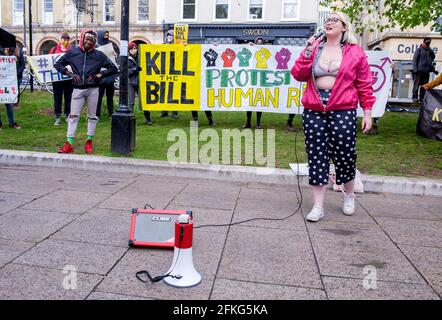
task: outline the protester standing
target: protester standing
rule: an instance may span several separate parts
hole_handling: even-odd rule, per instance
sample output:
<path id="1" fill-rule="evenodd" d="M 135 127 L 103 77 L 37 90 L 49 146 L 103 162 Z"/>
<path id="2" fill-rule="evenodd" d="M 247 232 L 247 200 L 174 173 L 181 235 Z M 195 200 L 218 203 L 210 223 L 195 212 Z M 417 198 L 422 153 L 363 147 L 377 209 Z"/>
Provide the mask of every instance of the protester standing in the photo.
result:
<path id="1" fill-rule="evenodd" d="M 435 54 L 430 46 L 431 42 L 431 38 L 425 37 L 423 42 L 414 54 L 412 62 L 413 68 L 413 91 L 412 98 L 414 102 L 422 101 L 425 94 L 425 90 L 421 86 L 429 81 L 429 76 L 433 69 L 433 62 L 435 58 Z"/>
<path id="2" fill-rule="evenodd" d="M 308 82 L 302 101 L 304 107 L 303 120 L 305 143 L 309 166 L 309 184 L 312 186 L 314 205 L 307 217 L 307 221 L 318 221 L 325 215 L 323 206 L 326 188 L 329 178 L 329 160 L 334 162 L 336 174 L 336 184 L 343 184 L 345 192 L 343 210 L 344 215 L 352 215 L 355 210 L 355 203 L 354 186 L 356 171 L 356 133 L 357 119 L 356 110 L 359 102 L 364 112 L 362 123 L 362 129 L 365 134 L 370 130 L 372 122 L 371 115 L 371 110 L 376 100 L 373 93 L 371 72 L 365 52 L 358 46 L 348 17 L 340 12 L 333 12 L 324 21 L 325 36 L 316 40 L 313 36 L 307 41 L 307 45 L 298 58 L 291 72 L 295 79 L 299 81 Z"/>
<path id="3" fill-rule="evenodd" d="M 246 124 L 241 128 L 251 128 L 251 125 L 252 111 L 246 111 Z M 261 124 L 261 120 L 262 112 L 257 111 L 256 114 L 256 129 L 262 129 Z M 257 37 L 254 42 L 254 44 L 260 45 L 261 45 L 265 44 L 264 39 L 260 37 Z M 253 46 L 253 43 L 251 43 L 252 44 Z"/>
<path id="4" fill-rule="evenodd" d="M 8 121 L 10 127 L 16 129 L 21 129 L 21 128 L 14 119 L 14 113 L 13 109 L 14 107 L 14 103 L 9 103 L 5 104 Z M 3 53 L 8 56 L 12 56 L 13 55 L 18 59 L 20 55 L 19 49 L 17 47 L 13 48 L 5 48 L 4 52 Z M 17 79 L 19 76 L 19 67 L 16 60 L 16 65 Z M 3 129 L 2 121 L 0 116 L 0 130 Z"/>
<path id="5" fill-rule="evenodd" d="M 61 117 L 63 112 L 62 107 L 63 97 L 64 95 L 64 112 L 67 123 L 70 112 L 71 101 L 72 95 L 73 90 L 72 79 L 67 79 L 67 80 L 52 82 L 53 92 L 55 121 L 53 125 L 57 126 L 61 124 Z M 70 42 L 70 36 L 66 31 L 61 34 L 60 42 L 48 52 L 51 54 L 63 54 L 67 52 L 71 47 Z"/>
<path id="6" fill-rule="evenodd" d="M 139 66 L 138 53 L 138 48 L 135 42 L 130 42 L 128 46 L 129 53 L 128 66 L 128 79 L 129 77 L 128 86 L 128 95 L 129 107 L 133 112 L 135 102 L 135 98 L 139 93 L 139 73 L 143 69 Z M 143 112 L 145 117 L 147 125 L 152 125 L 152 123 L 150 111 L 146 110 Z"/>
<path id="7" fill-rule="evenodd" d="M 174 31 L 173 29 L 169 29 L 166 33 L 164 44 L 174 44 Z M 178 117 L 178 112 L 176 111 L 172 111 L 172 118 L 177 119 Z M 168 116 L 168 112 L 166 111 L 161 111 L 160 117 L 166 117 Z"/>
<path id="8" fill-rule="evenodd" d="M 99 82 L 101 78 L 117 74 L 118 69 L 112 61 L 102 52 L 95 49 L 97 34 L 91 29 L 86 29 L 81 32 L 79 42 L 79 47 L 72 48 L 63 56 L 58 60 L 54 67 L 59 72 L 72 78 L 74 89 L 72 95 L 71 112 L 69 116 L 67 135 L 67 140 L 63 147 L 59 148 L 58 153 L 74 153 L 73 143 L 81 111 L 85 102 L 87 103 L 88 113 L 87 140 L 85 146 L 85 153 L 93 153 L 92 140 L 95 134 L 98 119 L 96 112 L 99 90 Z M 71 66 L 72 72 L 66 68 L 67 64 Z"/>
<path id="9" fill-rule="evenodd" d="M 115 80 L 116 76 L 117 75 L 112 75 L 114 74 L 104 77 L 100 80 L 99 89 L 99 93 L 97 107 L 97 117 L 101 117 L 102 100 L 104 95 L 106 94 L 106 104 L 108 112 L 109 117 L 113 115 L 114 109 Z M 97 48 L 111 43 L 109 40 L 109 31 L 105 30 L 99 30 L 97 33 Z"/>

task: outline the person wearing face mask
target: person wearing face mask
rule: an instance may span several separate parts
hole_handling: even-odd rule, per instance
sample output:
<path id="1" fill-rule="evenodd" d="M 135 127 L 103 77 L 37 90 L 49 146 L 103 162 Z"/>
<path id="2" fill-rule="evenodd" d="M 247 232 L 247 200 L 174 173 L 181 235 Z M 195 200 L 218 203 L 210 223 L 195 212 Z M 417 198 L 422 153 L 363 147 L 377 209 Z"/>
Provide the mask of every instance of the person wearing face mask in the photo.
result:
<path id="1" fill-rule="evenodd" d="M 102 52 L 95 49 L 97 34 L 91 29 L 83 29 L 80 35 L 79 46 L 72 48 L 56 62 L 54 66 L 57 71 L 72 78 L 73 85 L 74 89 L 72 94 L 71 111 L 68 119 L 67 140 L 63 146 L 59 148 L 58 153 L 74 153 L 73 143 L 76 132 L 80 114 L 82 110 L 84 103 L 87 103 L 88 110 L 87 139 L 85 145 L 85 152 L 89 154 L 93 152 L 92 141 L 95 134 L 98 119 L 96 112 L 99 90 L 99 83 L 101 78 L 114 75 L 118 73 L 118 69 L 112 61 Z M 70 65 L 72 72 L 65 67 Z"/>
<path id="2" fill-rule="evenodd" d="M 165 39 L 164 42 L 166 44 L 174 44 L 174 31 L 173 29 L 169 29 L 166 33 Z M 177 119 L 178 117 L 178 112 L 176 111 L 172 111 L 172 118 Z M 168 112 L 166 111 L 161 111 L 161 113 L 160 117 L 166 117 L 168 116 Z"/>
<path id="3" fill-rule="evenodd" d="M 365 134 L 370 130 L 372 124 L 371 111 L 376 99 L 373 93 L 372 76 L 365 52 L 358 46 L 348 17 L 340 12 L 332 12 L 324 21 L 324 27 L 325 35 L 317 39 L 313 37 L 308 39 L 306 47 L 297 59 L 291 73 L 296 80 L 308 83 L 302 99 L 302 105 L 304 106 L 303 119 L 306 152 L 308 157 L 309 175 L 309 183 L 312 187 L 314 205 L 306 219 L 313 222 L 318 221 L 324 217 L 324 201 L 326 188 L 329 180 L 329 163 L 331 159 L 335 166 L 336 184 L 344 186 L 344 194 L 343 214 L 352 215 L 355 211 L 355 201 L 354 188 L 356 172 L 356 136 L 357 118 L 356 111 L 359 102 L 364 112 L 362 123 L 362 129 Z"/>
<path id="4" fill-rule="evenodd" d="M 97 106 L 97 117 L 101 118 L 102 99 L 106 93 L 106 103 L 109 117 L 113 115 L 114 109 L 114 99 L 115 89 L 114 84 L 116 76 L 114 75 L 104 77 L 100 80 L 98 101 Z M 109 39 L 109 31 L 105 30 L 99 30 L 97 33 L 97 40 L 96 47 L 103 46 L 111 43 Z"/>
<path id="5" fill-rule="evenodd" d="M 129 51 L 128 64 L 128 79 L 129 77 L 128 86 L 128 99 L 129 107 L 133 112 L 135 102 L 135 98 L 139 93 L 139 73 L 143 69 L 139 66 L 138 55 L 138 48 L 135 42 L 130 42 L 128 46 Z M 151 114 L 150 116 L 150 111 L 145 110 L 143 113 L 145 117 L 147 125 L 152 125 Z"/>
<path id="6" fill-rule="evenodd" d="M 414 102 L 418 102 L 423 100 L 425 93 L 425 89 L 421 87 L 424 84 L 428 83 L 430 74 L 433 70 L 433 62 L 435 58 L 434 51 L 430 47 L 431 42 L 431 38 L 425 37 L 423 42 L 414 54 L 412 63 L 413 67 L 413 91 L 412 98 Z"/>
<path id="7" fill-rule="evenodd" d="M 64 113 L 67 121 L 70 111 L 71 101 L 73 89 L 72 80 L 68 79 L 63 81 L 57 81 L 52 83 L 54 94 L 53 93 L 54 104 L 54 108 L 55 120 L 54 125 L 58 127 L 61 123 L 62 109 L 63 95 L 64 97 Z M 71 47 L 69 42 L 70 38 L 69 34 L 67 32 L 63 32 L 59 43 L 49 51 L 49 54 L 55 54 L 66 53 Z"/>

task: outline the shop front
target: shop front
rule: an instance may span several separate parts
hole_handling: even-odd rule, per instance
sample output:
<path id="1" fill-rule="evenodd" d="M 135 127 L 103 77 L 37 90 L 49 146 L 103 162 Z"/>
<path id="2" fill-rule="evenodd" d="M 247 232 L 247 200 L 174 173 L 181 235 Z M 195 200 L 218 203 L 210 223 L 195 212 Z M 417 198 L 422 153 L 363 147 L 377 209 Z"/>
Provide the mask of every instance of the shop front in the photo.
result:
<path id="1" fill-rule="evenodd" d="M 384 40 L 381 45 L 370 46 L 372 50 L 383 50 L 390 51 L 394 63 L 393 68 L 392 87 L 389 101 L 403 101 L 405 102 L 412 101 L 413 80 L 412 69 L 412 62 L 414 54 L 419 47 L 423 40 L 423 37 L 410 38 L 391 37 L 391 38 Z M 436 34 L 432 39 L 431 47 L 433 50 L 436 56 L 435 62 L 437 71 L 442 72 L 442 37 Z M 430 80 L 434 79 L 436 75 L 433 73 L 430 74 Z"/>
<path id="2" fill-rule="evenodd" d="M 262 24 L 264 25 L 250 24 L 189 24 L 189 43 L 204 43 L 233 44 L 253 42 L 258 37 L 263 38 L 266 44 L 283 45 L 303 46 L 305 42 L 316 30 L 316 23 L 291 23 L 289 24 Z M 164 33 L 173 28 L 174 24 L 164 24 Z"/>

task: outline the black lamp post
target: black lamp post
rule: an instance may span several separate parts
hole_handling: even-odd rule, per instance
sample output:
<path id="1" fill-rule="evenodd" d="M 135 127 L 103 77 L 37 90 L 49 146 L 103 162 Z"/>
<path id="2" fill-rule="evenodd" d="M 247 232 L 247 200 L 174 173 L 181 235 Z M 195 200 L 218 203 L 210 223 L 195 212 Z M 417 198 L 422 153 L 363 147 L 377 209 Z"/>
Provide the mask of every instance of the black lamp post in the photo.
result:
<path id="1" fill-rule="evenodd" d="M 132 111 L 128 106 L 128 52 L 129 18 L 129 0 L 122 0 L 121 5 L 121 17 L 120 50 L 120 76 L 119 99 L 119 103 L 116 112 L 112 115 L 111 130 L 111 151 L 115 153 L 126 155 L 130 154 L 135 148 L 135 132 L 136 126 L 135 117 Z"/>

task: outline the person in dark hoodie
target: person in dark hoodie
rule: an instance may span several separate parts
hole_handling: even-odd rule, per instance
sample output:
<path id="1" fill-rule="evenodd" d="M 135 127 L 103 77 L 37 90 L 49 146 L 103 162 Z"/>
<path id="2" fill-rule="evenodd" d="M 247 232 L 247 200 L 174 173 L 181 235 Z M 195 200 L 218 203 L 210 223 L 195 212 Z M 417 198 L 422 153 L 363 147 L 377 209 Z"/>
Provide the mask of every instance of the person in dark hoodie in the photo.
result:
<path id="1" fill-rule="evenodd" d="M 118 73 L 118 69 L 112 61 L 102 52 L 95 50 L 95 46 L 97 35 L 92 29 L 83 29 L 80 35 L 79 47 L 72 48 L 56 62 L 54 66 L 57 71 L 72 78 L 74 90 L 72 94 L 71 111 L 68 120 L 67 140 L 63 147 L 59 148 L 58 153 L 74 153 L 73 142 L 76 131 L 80 114 L 84 104 L 86 101 L 88 108 L 88 113 L 87 140 L 85 146 L 85 153 L 93 153 L 92 140 L 95 134 L 96 126 L 98 119 L 96 115 L 97 102 L 99 93 L 99 83 L 102 78 L 113 75 Z M 70 64 L 72 72 L 65 67 Z"/>
<path id="2" fill-rule="evenodd" d="M 435 58 L 435 53 L 430 47 L 431 42 L 431 38 L 425 37 L 423 42 L 414 54 L 412 62 L 413 68 L 413 81 L 414 79 L 412 98 L 414 102 L 422 101 L 425 94 L 425 90 L 421 86 L 429 81 L 429 76 L 433 69 L 433 62 Z"/>
<path id="3" fill-rule="evenodd" d="M 128 101 L 129 107 L 133 112 L 135 101 L 135 96 L 139 94 L 139 72 L 143 69 L 139 66 L 138 55 L 138 48 L 135 42 L 130 42 L 128 46 L 129 55 L 128 60 Z M 150 111 L 145 110 L 144 115 L 146 119 L 146 125 L 152 125 L 151 114 L 150 116 Z"/>
<path id="4" fill-rule="evenodd" d="M 115 91 L 114 83 L 115 81 L 115 75 L 111 75 L 101 79 L 99 87 L 99 92 L 97 108 L 97 115 L 100 119 L 101 115 L 102 100 L 105 93 L 106 95 L 106 100 L 107 108 L 109 115 L 109 117 L 113 114 L 114 110 L 114 106 L 113 102 Z M 102 46 L 111 43 L 109 40 L 109 32 L 106 30 L 98 30 L 97 33 L 97 43 L 96 47 Z"/>

